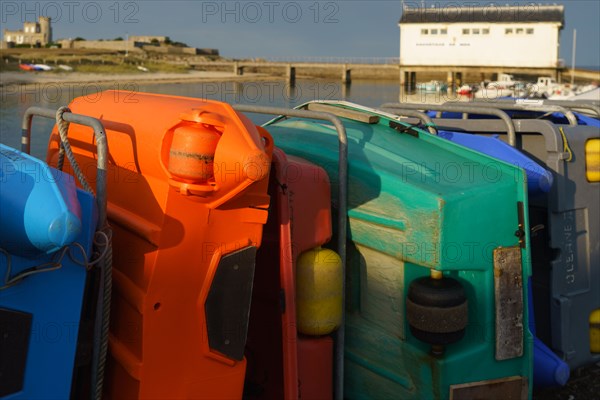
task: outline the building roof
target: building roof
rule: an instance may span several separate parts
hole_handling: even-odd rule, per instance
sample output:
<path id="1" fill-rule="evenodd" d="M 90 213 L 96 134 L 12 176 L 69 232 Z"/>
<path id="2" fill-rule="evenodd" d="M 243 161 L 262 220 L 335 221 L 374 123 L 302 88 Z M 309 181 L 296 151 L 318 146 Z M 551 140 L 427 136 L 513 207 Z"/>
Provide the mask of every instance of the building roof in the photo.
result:
<path id="1" fill-rule="evenodd" d="M 399 24 L 422 23 L 450 23 L 483 22 L 489 23 L 500 22 L 512 22 L 516 23 L 533 22 L 555 22 L 564 25 L 564 5 L 540 5 L 531 3 L 526 5 L 516 6 L 503 6 L 492 4 L 476 7 L 465 2 L 464 5 L 449 5 L 442 7 L 429 8 L 405 6 Z"/>

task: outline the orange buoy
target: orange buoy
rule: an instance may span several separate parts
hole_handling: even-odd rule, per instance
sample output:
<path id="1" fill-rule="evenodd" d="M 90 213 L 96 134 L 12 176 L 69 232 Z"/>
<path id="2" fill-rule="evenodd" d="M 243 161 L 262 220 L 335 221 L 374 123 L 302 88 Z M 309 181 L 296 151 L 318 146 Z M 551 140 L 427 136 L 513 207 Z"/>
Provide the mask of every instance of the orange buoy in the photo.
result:
<path id="1" fill-rule="evenodd" d="M 218 142 L 220 138 L 220 134 L 215 130 L 199 124 L 185 125 L 177 127 L 174 131 L 169 156 L 168 170 L 176 179 L 192 183 L 204 182 L 213 177 L 214 173 L 213 166 L 216 149 Z"/>

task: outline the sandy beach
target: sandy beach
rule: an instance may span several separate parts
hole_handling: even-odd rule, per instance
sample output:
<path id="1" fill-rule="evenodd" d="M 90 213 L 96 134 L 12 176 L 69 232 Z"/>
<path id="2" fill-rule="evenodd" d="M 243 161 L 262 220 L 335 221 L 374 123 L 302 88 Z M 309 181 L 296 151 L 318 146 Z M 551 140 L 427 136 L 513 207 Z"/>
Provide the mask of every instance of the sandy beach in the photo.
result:
<path id="1" fill-rule="evenodd" d="M 81 85 L 94 83 L 101 84 L 109 84 L 113 82 L 133 82 L 141 84 L 164 83 L 203 82 L 228 81 L 251 81 L 284 79 L 264 74 L 247 73 L 243 75 L 237 75 L 228 72 L 208 71 L 191 71 L 187 73 L 176 73 L 154 72 L 134 74 L 106 74 L 71 72 L 57 73 L 20 71 L 0 72 L 0 87 L 14 85 L 60 84 L 81 84 Z"/>

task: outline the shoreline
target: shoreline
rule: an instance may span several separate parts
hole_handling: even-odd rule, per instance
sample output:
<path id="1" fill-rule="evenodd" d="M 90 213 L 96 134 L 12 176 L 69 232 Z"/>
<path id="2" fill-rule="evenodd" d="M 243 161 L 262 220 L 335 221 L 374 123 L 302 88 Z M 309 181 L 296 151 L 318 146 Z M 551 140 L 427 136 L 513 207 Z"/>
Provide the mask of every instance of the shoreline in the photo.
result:
<path id="1" fill-rule="evenodd" d="M 141 74 L 106 74 L 71 72 L 60 73 L 26 72 L 12 71 L 10 72 L 0 72 L 0 88 L 14 86 L 22 88 L 30 88 L 42 85 L 72 85 L 76 86 L 93 85 L 108 85 L 116 83 L 154 84 L 167 83 L 194 83 L 230 81 L 235 82 L 264 81 L 285 80 L 285 77 L 254 73 L 249 73 L 242 75 L 236 75 L 232 73 L 209 71 L 194 71 L 187 73 L 177 73 L 157 72 Z"/>

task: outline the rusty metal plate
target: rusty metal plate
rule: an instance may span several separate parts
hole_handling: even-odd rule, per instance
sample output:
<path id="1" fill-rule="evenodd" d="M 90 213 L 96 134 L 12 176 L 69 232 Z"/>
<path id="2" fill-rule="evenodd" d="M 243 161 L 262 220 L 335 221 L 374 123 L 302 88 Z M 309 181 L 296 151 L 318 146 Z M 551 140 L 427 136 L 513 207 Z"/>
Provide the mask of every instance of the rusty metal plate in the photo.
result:
<path id="1" fill-rule="evenodd" d="M 513 377 L 455 385 L 450 385 L 450 400 L 489 400 L 493 399 L 504 400 L 525 400 L 528 396 L 528 383 L 527 379 L 519 376 L 513 376 Z"/>
<path id="2" fill-rule="evenodd" d="M 522 356 L 523 352 L 523 285 L 521 251 L 520 245 L 512 247 L 501 247 L 494 249 L 493 255 L 494 259 L 495 314 L 496 348 L 495 356 L 496 360 L 504 360 Z"/>

